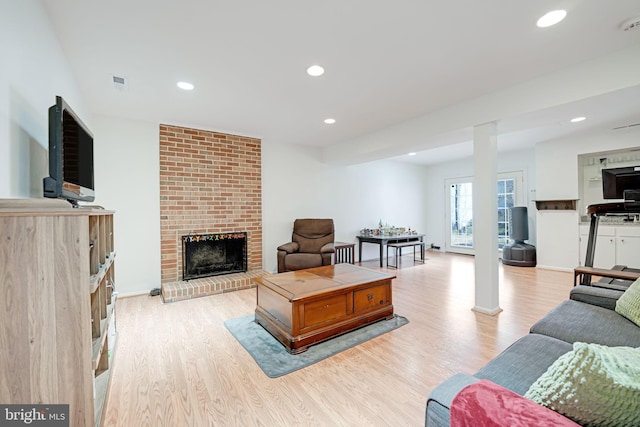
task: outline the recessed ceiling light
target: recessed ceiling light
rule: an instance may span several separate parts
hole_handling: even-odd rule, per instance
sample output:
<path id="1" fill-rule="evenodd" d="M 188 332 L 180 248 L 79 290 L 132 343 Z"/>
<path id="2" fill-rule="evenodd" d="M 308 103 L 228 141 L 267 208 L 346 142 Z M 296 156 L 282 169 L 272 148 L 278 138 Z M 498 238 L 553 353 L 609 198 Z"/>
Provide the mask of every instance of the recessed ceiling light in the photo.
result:
<path id="1" fill-rule="evenodd" d="M 418 153 L 414 152 L 411 152 L 407 154 L 410 156 L 414 156 Z"/>
<path id="2" fill-rule="evenodd" d="M 571 123 L 575 123 L 583 121 L 587 118 L 582 116 L 580 117 L 576 117 L 570 120 Z"/>
<path id="3" fill-rule="evenodd" d="M 555 10 L 549 12 L 540 18 L 537 22 L 537 26 L 541 28 L 545 28 L 556 24 L 563 20 L 566 16 L 566 10 Z"/>
<path id="4" fill-rule="evenodd" d="M 180 89 L 187 90 L 192 90 L 194 89 L 194 85 L 192 83 L 186 82 L 180 81 L 182 82 L 178 82 L 177 85 Z"/>
<path id="5" fill-rule="evenodd" d="M 320 76 L 324 74 L 324 68 L 318 65 L 312 65 L 307 69 L 307 73 L 311 76 L 316 77 Z"/>
<path id="6" fill-rule="evenodd" d="M 328 118 L 324 120 L 324 123 L 329 124 L 333 124 L 337 121 L 336 120 L 332 118 Z"/>

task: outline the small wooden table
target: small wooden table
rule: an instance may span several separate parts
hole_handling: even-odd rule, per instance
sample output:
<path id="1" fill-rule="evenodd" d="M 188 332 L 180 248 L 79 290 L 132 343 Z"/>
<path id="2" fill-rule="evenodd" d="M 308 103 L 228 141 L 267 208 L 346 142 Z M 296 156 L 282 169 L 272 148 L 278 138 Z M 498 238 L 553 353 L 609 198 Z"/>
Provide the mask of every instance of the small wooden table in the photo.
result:
<path id="1" fill-rule="evenodd" d="M 284 345 L 289 352 L 295 354 L 306 351 L 309 346 L 383 319 L 391 319 L 393 315 L 392 294 L 391 282 L 395 275 L 372 270 L 348 264 L 338 264 L 265 276 L 254 279 L 257 284 L 257 306 L 255 310 L 255 321 L 262 326 Z"/>
<path id="2" fill-rule="evenodd" d="M 334 264 L 347 263 L 354 264 L 355 260 L 354 251 L 355 243 L 339 242 L 334 242 L 334 251 L 335 249 L 334 260 L 335 260 Z"/>

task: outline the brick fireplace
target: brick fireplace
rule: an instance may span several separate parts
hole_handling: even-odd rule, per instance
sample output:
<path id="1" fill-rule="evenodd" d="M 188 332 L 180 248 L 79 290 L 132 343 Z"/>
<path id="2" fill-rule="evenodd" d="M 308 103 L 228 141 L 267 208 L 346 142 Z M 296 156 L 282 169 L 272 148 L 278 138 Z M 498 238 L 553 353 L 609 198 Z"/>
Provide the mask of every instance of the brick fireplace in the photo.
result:
<path id="1" fill-rule="evenodd" d="M 192 279 L 247 271 L 246 242 L 247 233 L 242 232 L 234 233 L 198 234 L 190 234 L 182 237 L 183 281 Z"/>
<path id="2" fill-rule="evenodd" d="M 259 139 L 208 131 L 160 124 L 160 204 L 161 226 L 161 274 L 163 299 L 167 302 L 252 287 L 252 278 L 266 273 L 262 269 L 262 222 L 261 143 Z M 228 274 L 183 281 L 182 236 L 198 234 L 233 233 L 246 231 L 247 251 L 247 272 Z"/>

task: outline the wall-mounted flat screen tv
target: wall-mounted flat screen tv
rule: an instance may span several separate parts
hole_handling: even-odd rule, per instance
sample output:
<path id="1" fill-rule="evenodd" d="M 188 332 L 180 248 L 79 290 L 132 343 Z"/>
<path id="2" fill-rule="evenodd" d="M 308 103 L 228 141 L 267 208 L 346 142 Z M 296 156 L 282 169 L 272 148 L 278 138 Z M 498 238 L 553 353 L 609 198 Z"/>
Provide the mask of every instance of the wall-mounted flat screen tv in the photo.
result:
<path id="1" fill-rule="evenodd" d="M 94 172 L 93 134 L 61 96 L 57 96 L 55 105 L 49 107 L 49 177 L 44 178 L 44 197 L 68 199 L 75 207 L 78 201 L 95 201 Z"/>
<path id="2" fill-rule="evenodd" d="M 603 197 L 605 199 L 624 199 L 624 190 L 640 190 L 640 166 L 633 166 L 629 167 L 602 169 Z"/>

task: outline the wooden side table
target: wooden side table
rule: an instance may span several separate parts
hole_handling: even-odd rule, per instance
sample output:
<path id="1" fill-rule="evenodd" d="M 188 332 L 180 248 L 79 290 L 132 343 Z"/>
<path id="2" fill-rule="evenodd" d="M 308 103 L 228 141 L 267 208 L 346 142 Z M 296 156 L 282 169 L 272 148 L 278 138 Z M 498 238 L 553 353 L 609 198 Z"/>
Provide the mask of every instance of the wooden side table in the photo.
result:
<path id="1" fill-rule="evenodd" d="M 347 263 L 354 264 L 355 260 L 354 251 L 355 243 L 339 242 L 334 242 L 335 256 L 335 260 L 334 264 Z"/>

